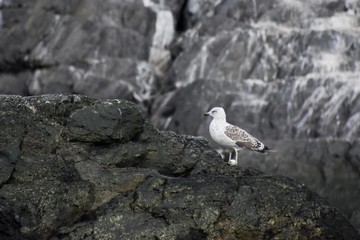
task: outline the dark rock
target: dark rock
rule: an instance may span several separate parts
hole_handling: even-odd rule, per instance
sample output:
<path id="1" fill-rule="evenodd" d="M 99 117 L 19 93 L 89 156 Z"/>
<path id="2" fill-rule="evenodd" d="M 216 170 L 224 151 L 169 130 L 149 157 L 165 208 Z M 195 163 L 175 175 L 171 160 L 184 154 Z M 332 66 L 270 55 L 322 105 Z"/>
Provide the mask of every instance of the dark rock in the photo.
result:
<path id="1" fill-rule="evenodd" d="M 75 95 L 46 95 L 37 97 L 2 96 L 0 100 L 1 118 L 0 141 L 1 186 L 0 191 L 0 239 L 138 239 L 191 239 L 195 238 L 226 239 L 252 238 L 309 239 L 359 239 L 358 233 L 342 215 L 303 185 L 285 177 L 266 176 L 256 169 L 228 166 L 203 138 L 178 135 L 172 132 L 162 132 L 145 122 L 138 108 L 132 103 L 124 101 L 101 100 Z"/>
<path id="2" fill-rule="evenodd" d="M 306 184 L 311 189 L 327 200 L 331 205 L 336 206 L 344 213 L 346 217 L 352 221 L 353 225 L 359 228 L 360 224 L 359 218 L 360 208 L 358 202 L 360 195 L 360 189 L 357 187 L 360 183 L 360 160 L 358 151 L 359 147 L 359 141 L 352 142 L 335 140 L 315 140 L 311 141 L 281 141 L 269 143 L 278 152 L 266 156 L 252 153 L 248 151 L 240 151 L 239 156 L 240 165 L 250 166 L 261 170 L 269 174 L 286 175 Z"/>
<path id="3" fill-rule="evenodd" d="M 157 128 L 183 134 L 209 137 L 207 120 L 202 119 L 201 113 L 214 106 L 222 106 L 227 110 L 229 122 L 242 127 L 257 137 L 266 141 L 286 141 L 285 157 L 296 151 L 296 157 L 286 158 L 287 164 L 277 165 L 284 174 L 299 178 L 341 210 L 359 227 L 358 204 L 354 203 L 352 192 L 358 194 L 358 185 L 347 182 L 347 171 L 339 171 L 325 190 L 324 180 L 312 176 L 330 174 L 334 166 L 342 170 L 352 166 L 351 171 L 359 171 L 359 166 L 349 152 L 353 152 L 360 134 L 360 90 L 359 86 L 360 36 L 358 31 L 360 20 L 360 0 L 324 0 L 320 1 L 258 0 L 254 1 L 234 0 L 211 1 L 207 0 L 145 0 L 107 1 L 83 0 L 64 1 L 58 0 L 0 0 L 0 93 L 7 94 L 32 95 L 51 93 L 72 93 L 107 99 L 115 98 L 137 102 Z M 175 156 L 178 162 L 174 165 L 169 148 L 175 146 L 177 153 L 198 156 L 202 150 L 182 151 L 182 145 L 198 148 L 199 140 L 191 137 L 182 137 L 175 143 L 171 140 L 176 134 L 166 134 L 163 140 L 150 136 L 164 136 L 152 127 L 131 129 L 127 132 L 117 126 L 116 107 L 109 107 L 96 113 L 98 104 L 79 106 L 78 111 L 67 103 L 54 104 L 50 104 L 40 110 L 45 112 L 54 107 L 66 117 L 59 117 L 55 126 L 39 121 L 35 135 L 43 136 L 32 144 L 32 137 L 25 138 L 25 149 L 31 148 L 48 152 L 56 151 L 56 141 L 42 142 L 50 130 L 74 143 L 58 149 L 63 154 L 72 156 L 72 151 L 89 152 L 92 145 L 110 145 L 114 141 L 122 147 L 110 146 L 120 157 L 114 157 L 111 166 L 152 168 L 155 164 L 159 173 L 185 177 L 193 172 L 234 176 L 238 170 L 217 168 L 217 163 L 208 165 L 193 158 Z M 23 145 L 18 136 L 25 136 L 29 128 L 21 128 L 8 140 L 1 140 L 7 148 L 0 155 L 0 161 L 5 164 L 0 179 L 1 185 L 8 180 Z M 306 148 L 308 167 L 296 169 L 304 146 L 312 146 L 314 140 L 326 143 Z M 103 129 L 84 120 L 84 115 L 100 118 Z M 152 144 L 136 144 L 139 139 L 160 144 L 164 148 L 155 152 Z M 327 139 L 337 140 L 331 145 L 333 157 L 318 161 L 329 154 Z M 292 148 L 289 139 L 309 142 Z M 240 170 L 243 175 L 259 174 L 257 170 Z M 190 233 L 198 236 L 207 235 L 202 230 L 194 229 Z M 35 108 L 31 104 L 23 110 L 31 116 Z M 92 158 L 101 161 L 95 155 L 107 154 L 94 149 Z M 160 166 L 156 158 L 164 158 L 168 164 Z M 273 172 L 274 165 L 264 164 L 269 168 L 261 170 Z M 124 138 L 118 136 L 122 131 L 126 133 Z M 69 124 L 70 113 L 74 117 Z M 341 194 L 344 188 L 348 194 Z"/>
<path id="4" fill-rule="evenodd" d="M 102 103 L 95 103 L 91 106 L 84 107 L 81 109 L 75 111 L 69 116 L 69 120 L 67 126 L 69 128 L 70 134 L 69 138 L 72 140 L 90 142 L 102 142 L 118 140 L 123 142 L 127 142 L 133 139 L 142 131 L 143 125 L 143 120 L 142 113 L 136 108 L 127 106 L 129 104 L 119 101 L 120 102 L 114 101 L 108 101 L 106 106 Z"/>
<path id="5" fill-rule="evenodd" d="M 154 12 L 137 1 L 113 2 L 100 3 L 96 1 L 87 1 L 79 0 L 70 2 L 37 0 L 30 4 L 25 1 L 11 1 L 1 12 L 4 24 L 0 40 L 0 71 L 17 75 L 23 72 L 32 73 L 27 82 L 28 91 L 9 91 L 7 86 L 0 85 L 0 91 L 4 93 L 18 93 L 23 95 L 28 92 L 32 95 L 48 93 L 76 93 L 105 98 L 122 98 L 141 102 L 149 100 L 155 79 L 152 67 L 144 66 L 150 55 L 150 49 L 155 26 L 156 16 Z M 15 20 L 13 14 L 15 8 L 23 12 L 20 17 L 20 12 L 15 15 L 19 18 Z M 147 67 L 147 73 L 141 72 Z"/>

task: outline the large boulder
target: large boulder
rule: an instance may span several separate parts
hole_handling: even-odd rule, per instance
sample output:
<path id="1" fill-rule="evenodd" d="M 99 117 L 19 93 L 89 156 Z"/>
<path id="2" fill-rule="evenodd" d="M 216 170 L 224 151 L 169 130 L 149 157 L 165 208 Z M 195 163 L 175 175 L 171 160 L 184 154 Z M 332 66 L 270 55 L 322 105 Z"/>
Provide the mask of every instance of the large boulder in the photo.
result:
<path id="1" fill-rule="evenodd" d="M 356 239 L 360 237 L 346 218 L 302 184 L 286 177 L 264 175 L 256 169 L 227 166 L 204 138 L 178 135 L 172 132 L 161 132 L 145 121 L 139 108 L 133 103 L 119 100 L 100 100 L 77 95 L 47 95 L 36 97 L 0 96 L 1 119 L 0 134 L 0 167 L 1 171 L 0 186 L 0 239 L 139 239 L 255 239 L 262 238 L 297 239 Z"/>

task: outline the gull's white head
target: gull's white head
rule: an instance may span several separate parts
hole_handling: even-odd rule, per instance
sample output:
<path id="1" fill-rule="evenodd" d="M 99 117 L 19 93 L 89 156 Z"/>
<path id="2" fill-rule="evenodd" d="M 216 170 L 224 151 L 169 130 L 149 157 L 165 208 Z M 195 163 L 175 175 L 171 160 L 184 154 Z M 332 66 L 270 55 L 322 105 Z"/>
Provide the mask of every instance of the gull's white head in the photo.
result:
<path id="1" fill-rule="evenodd" d="M 212 108 L 209 112 L 204 113 L 204 116 L 211 116 L 215 119 L 226 119 L 226 115 L 224 109 L 221 107 L 216 107 Z"/>

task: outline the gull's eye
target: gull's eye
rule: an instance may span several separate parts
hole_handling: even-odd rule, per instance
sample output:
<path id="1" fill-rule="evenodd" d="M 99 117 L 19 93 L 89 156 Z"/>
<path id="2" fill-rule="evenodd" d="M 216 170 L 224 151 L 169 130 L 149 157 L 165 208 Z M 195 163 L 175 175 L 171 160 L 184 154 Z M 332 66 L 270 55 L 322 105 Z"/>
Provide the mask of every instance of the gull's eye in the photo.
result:
<path id="1" fill-rule="evenodd" d="M 213 114 L 217 112 L 214 110 L 211 112 Z"/>

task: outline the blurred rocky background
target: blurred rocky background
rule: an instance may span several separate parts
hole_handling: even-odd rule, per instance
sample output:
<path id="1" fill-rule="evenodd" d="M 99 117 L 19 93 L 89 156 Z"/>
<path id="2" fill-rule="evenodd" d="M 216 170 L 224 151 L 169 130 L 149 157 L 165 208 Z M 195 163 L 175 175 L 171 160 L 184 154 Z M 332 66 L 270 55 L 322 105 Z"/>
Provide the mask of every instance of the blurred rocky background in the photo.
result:
<path id="1" fill-rule="evenodd" d="M 130 100 L 138 104 L 157 127 L 183 134 L 209 137 L 208 130 L 209 119 L 202 119 L 202 113 L 214 106 L 222 106 L 226 109 L 229 122 L 240 126 L 277 150 L 275 154 L 265 155 L 242 151 L 240 164 L 257 168 L 269 174 L 278 174 L 290 176 L 302 182 L 343 212 L 353 225 L 360 229 L 360 17 L 360 0 L 354 0 L 245 0 L 142 0 L 108 0 L 104 1 L 88 0 L 0 0 L 0 94 L 35 95 L 54 93 L 75 93 L 101 98 L 114 98 Z"/>

